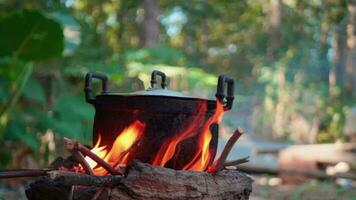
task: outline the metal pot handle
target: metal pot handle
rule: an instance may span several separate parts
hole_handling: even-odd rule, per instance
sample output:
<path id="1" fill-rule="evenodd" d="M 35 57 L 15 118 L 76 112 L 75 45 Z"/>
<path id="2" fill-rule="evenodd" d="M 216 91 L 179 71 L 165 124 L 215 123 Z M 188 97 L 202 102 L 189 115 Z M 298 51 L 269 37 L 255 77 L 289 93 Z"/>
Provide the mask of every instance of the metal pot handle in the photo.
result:
<path id="1" fill-rule="evenodd" d="M 92 85 L 92 79 L 94 78 L 98 79 L 102 81 L 102 90 L 101 94 L 105 94 L 108 93 L 108 78 L 105 74 L 96 72 L 90 72 L 86 74 L 85 81 L 85 86 L 84 90 L 86 101 L 91 104 L 95 104 L 95 98 L 93 97 L 92 90 L 93 90 Z"/>
<path id="2" fill-rule="evenodd" d="M 216 96 L 217 100 L 221 102 L 224 106 L 224 110 L 226 111 L 231 109 L 233 104 L 234 98 L 234 80 L 229 77 L 225 75 L 220 75 L 218 79 L 218 82 Z M 227 85 L 227 94 L 225 97 L 225 82 Z"/>
<path id="3" fill-rule="evenodd" d="M 166 81 L 166 77 L 165 73 L 162 72 L 157 70 L 154 70 L 151 75 L 151 88 L 154 88 L 157 83 L 157 78 L 155 77 L 160 76 L 161 78 L 161 85 L 162 89 L 165 89 L 167 85 Z"/>

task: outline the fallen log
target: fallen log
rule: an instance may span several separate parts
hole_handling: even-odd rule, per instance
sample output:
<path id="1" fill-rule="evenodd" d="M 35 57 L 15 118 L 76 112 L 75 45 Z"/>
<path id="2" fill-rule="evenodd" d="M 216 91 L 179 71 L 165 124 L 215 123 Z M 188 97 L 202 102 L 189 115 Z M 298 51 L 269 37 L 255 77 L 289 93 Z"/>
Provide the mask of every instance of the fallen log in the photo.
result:
<path id="1" fill-rule="evenodd" d="M 333 144 L 321 144 L 299 145 L 293 145 L 288 147 L 284 149 L 279 152 L 279 159 L 283 159 L 283 157 L 291 158 L 293 159 L 299 157 L 305 160 L 313 161 L 321 163 L 328 163 L 335 164 L 339 162 L 344 162 L 356 164 L 356 143 L 337 143 Z"/>
<path id="2" fill-rule="evenodd" d="M 159 199 L 163 200 L 184 199 L 200 199 L 207 200 L 212 199 L 216 200 L 223 199 L 248 199 L 252 189 L 252 179 L 244 173 L 234 170 L 221 170 L 213 174 L 204 172 L 200 172 L 181 170 L 175 170 L 142 163 L 138 161 L 134 161 L 127 166 L 125 176 L 106 176 L 100 177 L 83 174 L 71 173 L 51 172 L 53 176 L 42 177 L 30 185 L 26 192 L 26 194 L 29 200 L 48 199 L 67 199 L 71 194 L 73 200 L 91 199 L 106 200 L 104 199 L 116 200 L 129 199 L 148 200 Z M 88 184 L 88 182 L 93 182 L 93 184 Z M 77 186 L 73 189 L 73 185 Z"/>
<path id="3" fill-rule="evenodd" d="M 356 175 L 351 173 L 338 173 L 331 175 L 319 170 L 310 170 L 296 169 L 274 168 L 268 167 L 250 164 L 245 164 L 236 166 L 232 167 L 229 167 L 243 172 L 254 174 L 266 174 L 273 175 L 288 174 L 296 176 L 304 176 L 312 178 L 325 179 L 333 180 L 338 178 L 342 178 L 347 179 L 356 180 Z"/>

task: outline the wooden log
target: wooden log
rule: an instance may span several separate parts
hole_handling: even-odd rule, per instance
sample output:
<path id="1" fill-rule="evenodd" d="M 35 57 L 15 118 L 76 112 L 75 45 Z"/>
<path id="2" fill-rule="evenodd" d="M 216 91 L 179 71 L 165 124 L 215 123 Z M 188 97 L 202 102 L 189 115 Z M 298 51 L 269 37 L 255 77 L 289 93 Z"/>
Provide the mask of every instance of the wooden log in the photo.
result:
<path id="1" fill-rule="evenodd" d="M 334 144 L 324 144 L 302 145 L 293 145 L 288 147 L 284 149 L 279 152 L 279 158 L 284 157 L 299 157 L 304 159 L 302 160 L 310 160 L 315 161 L 321 163 L 328 163 L 335 164 L 339 162 L 343 162 L 352 163 L 356 164 L 356 143 L 338 143 Z"/>
<path id="2" fill-rule="evenodd" d="M 248 199 L 252 189 L 252 179 L 244 173 L 234 170 L 223 170 L 213 174 L 204 172 L 185 171 L 181 170 L 179 171 L 171 169 L 144 164 L 134 160 L 128 167 L 124 177 L 116 176 L 111 177 L 119 177 L 116 183 L 111 185 L 107 182 L 107 186 L 105 190 L 101 191 L 99 196 L 94 198 L 101 200 L 123 200 L 127 199 L 148 200 L 159 199 L 163 200 L 188 199 L 210 200 L 211 199 L 217 200 L 224 199 Z M 71 187 L 68 181 L 63 185 L 58 181 L 60 177 L 68 176 L 68 174 L 57 174 L 57 178 L 43 177 L 38 181 L 38 185 L 36 182 L 32 183 L 26 193 L 29 200 L 46 199 L 68 199 Z M 73 199 L 77 200 L 88 199 L 92 199 L 94 195 L 98 195 L 97 191 L 102 190 L 102 185 L 95 184 L 88 186 L 82 186 L 82 184 L 76 188 L 73 194 Z M 109 179 L 106 177 L 95 177 L 94 180 Z M 93 176 L 83 174 L 78 176 L 89 178 Z M 78 180 L 72 182 L 78 185 Z M 55 191 L 62 193 L 57 195 Z"/>
<path id="3" fill-rule="evenodd" d="M 351 173 L 337 173 L 333 175 L 330 175 L 322 171 L 318 170 L 312 170 L 295 169 L 275 168 L 268 167 L 250 164 L 245 164 L 241 165 L 238 165 L 233 168 L 247 173 L 258 174 L 267 174 L 271 175 L 288 174 L 296 176 L 304 176 L 312 178 L 324 179 L 333 180 L 339 178 L 349 179 L 352 180 L 356 180 L 356 175 Z"/>

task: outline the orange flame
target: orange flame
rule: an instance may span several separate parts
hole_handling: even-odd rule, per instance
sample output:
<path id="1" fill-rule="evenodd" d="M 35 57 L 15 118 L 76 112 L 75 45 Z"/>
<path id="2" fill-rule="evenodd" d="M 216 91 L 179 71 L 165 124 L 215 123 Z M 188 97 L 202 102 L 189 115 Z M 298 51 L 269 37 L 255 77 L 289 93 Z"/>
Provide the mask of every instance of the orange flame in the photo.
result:
<path id="1" fill-rule="evenodd" d="M 185 165 L 181 168 L 184 170 L 205 171 L 209 166 L 213 158 L 213 156 L 210 150 L 210 143 L 212 139 L 212 134 L 209 127 L 214 123 L 219 123 L 221 120 L 224 112 L 223 105 L 217 100 L 216 106 L 216 110 L 213 116 L 209 117 L 206 122 L 205 115 L 207 111 L 207 102 L 205 102 L 199 106 L 197 114 L 184 131 L 175 135 L 164 142 L 156 154 L 151 164 L 159 166 L 165 166 L 175 155 L 180 144 L 184 141 L 192 137 L 197 136 L 198 140 L 196 149 L 193 158 Z M 97 155 L 113 167 L 116 168 L 121 164 L 126 164 L 131 161 L 130 156 L 132 152 L 131 147 L 137 143 L 144 133 L 145 124 L 137 120 L 118 135 L 113 144 L 111 149 L 109 151 L 105 144 L 101 144 L 101 136 L 99 135 L 97 143 L 91 151 Z M 103 168 L 97 165 L 97 163 L 88 157 L 84 157 L 96 175 L 105 175 L 109 173 Z"/>
<path id="2" fill-rule="evenodd" d="M 204 125 L 198 140 L 198 146 L 194 156 L 192 160 L 186 165 L 182 168 L 185 170 L 204 171 L 208 166 L 212 157 L 210 150 L 210 144 L 212 137 L 210 130 L 211 124 L 220 122 L 224 112 L 223 105 L 217 100 L 217 106 L 215 114 L 211 117 L 208 120 Z M 175 154 L 176 149 L 179 144 L 183 141 L 197 134 L 195 131 L 201 124 L 204 119 L 200 117 L 196 117 L 184 132 L 173 137 L 164 143 L 158 152 L 152 164 L 155 165 L 164 166 Z M 200 108 L 197 115 L 198 116 L 205 113 L 207 106 L 205 102 Z"/>
<path id="3" fill-rule="evenodd" d="M 190 163 L 186 165 L 183 169 L 186 170 L 202 171 L 206 170 L 212 158 L 212 156 L 210 152 L 210 144 L 212 137 L 211 131 L 210 130 L 210 126 L 214 123 L 219 123 L 221 120 L 223 115 L 224 109 L 222 104 L 218 101 L 217 102 L 217 106 L 216 111 L 212 117 L 210 117 L 208 121 L 204 125 L 202 133 L 199 138 L 198 147 L 194 157 Z"/>
<path id="4" fill-rule="evenodd" d="M 144 132 L 145 124 L 137 120 L 118 135 L 113 144 L 111 149 L 107 150 L 106 146 L 101 146 L 101 138 L 100 133 L 97 143 L 91 151 L 97 155 L 105 161 L 110 165 L 114 167 L 118 166 L 120 164 L 126 164 L 130 161 L 128 160 L 130 152 L 129 149 L 140 139 Z M 97 166 L 97 163 L 89 157 L 85 157 L 85 159 L 93 170 L 96 175 L 106 175 L 107 171 L 104 168 Z"/>
<path id="5" fill-rule="evenodd" d="M 207 107 L 206 103 L 205 103 L 200 106 L 200 107 L 198 111 L 197 117 L 192 121 L 185 131 L 179 134 L 177 134 L 170 139 L 165 142 L 161 147 L 156 156 L 152 164 L 154 165 L 163 166 L 174 156 L 176 149 L 177 145 L 183 141 L 195 135 L 197 130 L 196 130 L 203 121 L 205 119 L 201 116 L 206 112 Z"/>

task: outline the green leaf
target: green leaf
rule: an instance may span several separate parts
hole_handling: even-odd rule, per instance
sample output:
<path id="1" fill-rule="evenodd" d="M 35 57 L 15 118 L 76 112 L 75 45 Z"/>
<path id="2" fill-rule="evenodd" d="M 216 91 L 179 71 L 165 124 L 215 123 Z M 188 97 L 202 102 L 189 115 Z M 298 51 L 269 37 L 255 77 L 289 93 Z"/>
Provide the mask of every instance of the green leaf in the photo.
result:
<path id="1" fill-rule="evenodd" d="M 42 104 L 45 104 L 46 100 L 45 94 L 44 90 L 37 80 L 31 78 L 27 83 L 23 92 L 23 95 L 27 98 L 31 100 L 37 101 L 38 102 Z"/>
<path id="2" fill-rule="evenodd" d="M 80 25 L 73 15 L 60 11 L 56 11 L 52 13 L 51 12 L 51 16 L 59 22 L 66 31 L 70 32 L 70 34 L 65 34 L 64 36 L 65 46 L 63 54 L 66 55 L 71 55 L 76 51 L 79 46 L 81 42 L 81 34 Z"/>
<path id="3" fill-rule="evenodd" d="M 64 47 L 63 36 L 63 31 L 61 25 L 55 21 L 47 17 L 40 12 L 35 10 L 20 10 L 22 11 L 15 12 L 0 19 L 0 56 L 16 56 L 19 58 L 27 60 L 40 60 L 61 55 Z"/>

